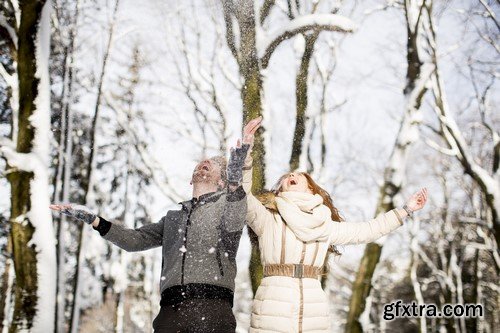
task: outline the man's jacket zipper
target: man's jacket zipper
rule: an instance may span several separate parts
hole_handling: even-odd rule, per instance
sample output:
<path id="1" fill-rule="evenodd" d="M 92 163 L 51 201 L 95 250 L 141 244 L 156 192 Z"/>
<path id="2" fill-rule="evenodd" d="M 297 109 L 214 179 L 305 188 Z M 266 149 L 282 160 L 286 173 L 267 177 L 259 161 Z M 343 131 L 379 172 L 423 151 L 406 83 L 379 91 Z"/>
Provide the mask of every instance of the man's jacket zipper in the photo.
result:
<path id="1" fill-rule="evenodd" d="M 184 277 L 185 263 L 187 251 L 187 241 L 189 225 L 191 224 L 190 219 L 190 217 L 194 207 L 190 207 L 192 208 L 189 210 L 185 228 L 184 238 L 183 247 L 184 245 L 184 250 L 182 255 L 181 268 L 181 285 L 184 285 Z"/>

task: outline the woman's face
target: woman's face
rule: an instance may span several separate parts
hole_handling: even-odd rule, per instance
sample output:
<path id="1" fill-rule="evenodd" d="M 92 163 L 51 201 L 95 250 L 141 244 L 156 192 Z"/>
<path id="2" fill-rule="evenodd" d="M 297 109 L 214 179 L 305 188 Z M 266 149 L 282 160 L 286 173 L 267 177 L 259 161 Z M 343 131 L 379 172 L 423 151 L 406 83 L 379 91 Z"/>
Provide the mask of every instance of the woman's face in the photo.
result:
<path id="1" fill-rule="evenodd" d="M 312 188 L 310 187 L 306 177 L 300 173 L 296 173 L 292 172 L 287 175 L 285 175 L 281 181 L 281 191 L 286 191 L 305 192 L 313 194 Z"/>

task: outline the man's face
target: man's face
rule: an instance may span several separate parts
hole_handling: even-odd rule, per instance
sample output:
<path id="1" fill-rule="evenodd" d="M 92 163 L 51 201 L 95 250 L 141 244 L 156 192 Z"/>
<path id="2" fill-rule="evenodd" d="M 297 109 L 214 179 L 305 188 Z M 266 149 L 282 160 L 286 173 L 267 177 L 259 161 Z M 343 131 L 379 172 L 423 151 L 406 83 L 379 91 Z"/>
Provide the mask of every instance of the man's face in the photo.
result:
<path id="1" fill-rule="evenodd" d="M 192 177 L 191 184 L 200 183 L 208 183 L 223 186 L 223 181 L 221 178 L 221 166 L 219 162 L 218 162 L 216 158 L 212 158 L 203 160 L 197 164 L 193 172 Z"/>

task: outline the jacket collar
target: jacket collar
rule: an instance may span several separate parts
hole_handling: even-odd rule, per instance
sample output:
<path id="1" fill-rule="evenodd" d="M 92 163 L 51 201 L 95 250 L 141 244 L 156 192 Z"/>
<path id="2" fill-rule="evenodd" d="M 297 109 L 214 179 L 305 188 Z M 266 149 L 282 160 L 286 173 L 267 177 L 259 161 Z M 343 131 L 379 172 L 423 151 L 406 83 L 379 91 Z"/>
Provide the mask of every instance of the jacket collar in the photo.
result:
<path id="1" fill-rule="evenodd" d="M 214 202 L 217 201 L 222 194 L 225 193 L 225 190 L 217 191 L 206 193 L 202 195 L 201 195 L 197 198 L 192 198 L 189 200 L 179 202 L 183 207 L 184 208 L 188 210 L 193 208 L 195 206 L 199 205 L 203 205 L 210 202 Z"/>

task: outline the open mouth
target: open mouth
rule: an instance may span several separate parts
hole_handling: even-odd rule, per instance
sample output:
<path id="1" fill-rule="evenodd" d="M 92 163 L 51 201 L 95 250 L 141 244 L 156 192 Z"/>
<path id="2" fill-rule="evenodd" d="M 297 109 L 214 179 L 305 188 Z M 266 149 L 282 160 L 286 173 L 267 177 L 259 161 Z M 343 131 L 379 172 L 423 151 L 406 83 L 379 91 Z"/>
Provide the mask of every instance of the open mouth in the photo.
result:
<path id="1" fill-rule="evenodd" d="M 292 179 L 289 181 L 290 186 L 291 185 L 297 185 L 297 184 L 296 180 Z"/>

